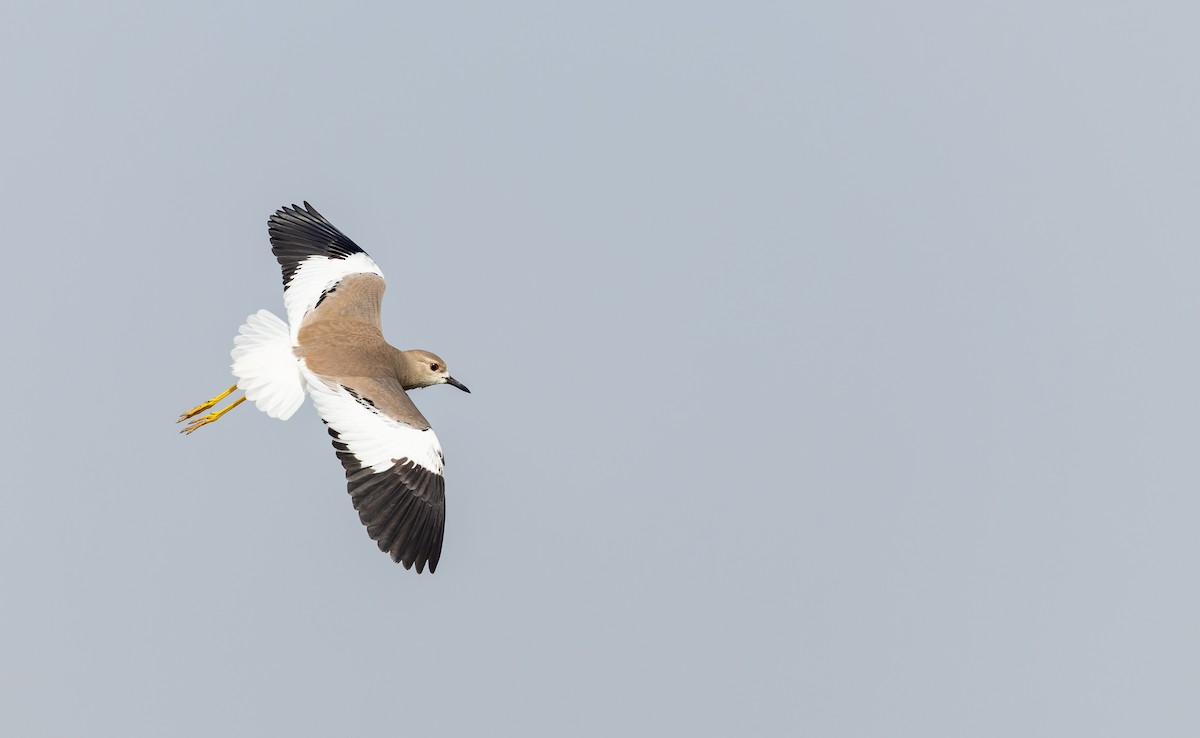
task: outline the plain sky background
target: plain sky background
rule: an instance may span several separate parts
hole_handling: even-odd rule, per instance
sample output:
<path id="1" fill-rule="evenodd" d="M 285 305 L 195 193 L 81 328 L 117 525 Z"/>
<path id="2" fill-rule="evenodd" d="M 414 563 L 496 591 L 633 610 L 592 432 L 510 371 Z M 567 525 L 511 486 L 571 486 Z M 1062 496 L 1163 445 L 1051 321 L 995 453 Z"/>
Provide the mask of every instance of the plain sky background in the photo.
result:
<path id="1" fill-rule="evenodd" d="M 0 12 L 3 387 L 0 520 L 0 733 L 25 738 L 179 736 L 1194 736 L 1200 734 L 1198 230 L 1200 183 L 1200 13 L 1193 2 L 939 2 L 895 3 L 5 3 Z M 283 311 L 279 270 L 269 252 L 265 221 L 278 206 L 307 199 L 367 250 L 388 276 L 383 329 L 394 345 L 436 350 L 474 394 L 433 387 L 413 396 L 440 436 L 447 458 L 448 525 L 439 573 L 416 576 L 380 555 L 356 518 L 327 435 L 309 405 L 284 424 L 245 407 L 189 438 L 177 435 L 176 415 L 227 385 L 231 336 L 253 310 Z"/>

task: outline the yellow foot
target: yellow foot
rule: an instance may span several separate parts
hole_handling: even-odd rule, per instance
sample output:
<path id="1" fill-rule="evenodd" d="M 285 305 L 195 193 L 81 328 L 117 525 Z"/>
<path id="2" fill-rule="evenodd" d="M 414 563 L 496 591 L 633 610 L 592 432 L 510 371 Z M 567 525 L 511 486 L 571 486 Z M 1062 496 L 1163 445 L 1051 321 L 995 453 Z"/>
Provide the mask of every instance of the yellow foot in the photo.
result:
<path id="1" fill-rule="evenodd" d="M 215 411 L 203 416 L 193 419 L 181 432 L 189 435 L 196 430 L 201 427 L 217 420 L 225 414 L 245 401 L 246 397 L 242 396 L 225 408 L 219 411 Z M 186 417 L 180 420 L 186 419 Z"/>
<path id="2" fill-rule="evenodd" d="M 201 417 L 193 419 L 181 432 L 189 435 L 199 428 L 218 419 L 220 415 L 217 411 Z"/>
<path id="3" fill-rule="evenodd" d="M 237 385 L 235 384 L 220 394 L 193 408 L 187 411 L 181 415 L 177 422 L 182 422 L 200 413 L 213 407 L 222 400 L 237 389 Z"/>

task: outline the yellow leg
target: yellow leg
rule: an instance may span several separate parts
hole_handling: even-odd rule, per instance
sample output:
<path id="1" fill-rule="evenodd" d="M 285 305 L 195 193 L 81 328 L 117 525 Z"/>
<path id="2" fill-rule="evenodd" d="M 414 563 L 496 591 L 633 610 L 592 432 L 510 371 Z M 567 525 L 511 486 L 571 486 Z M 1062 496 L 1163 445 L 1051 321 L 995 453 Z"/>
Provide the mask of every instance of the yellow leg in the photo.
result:
<path id="1" fill-rule="evenodd" d="M 237 385 L 235 384 L 220 394 L 193 408 L 181 415 L 177 422 L 181 422 L 213 407 L 237 389 Z"/>
<path id="2" fill-rule="evenodd" d="M 242 396 L 225 408 L 194 419 L 180 432 L 190 434 L 201 427 L 217 420 L 225 414 L 245 401 L 246 397 Z"/>

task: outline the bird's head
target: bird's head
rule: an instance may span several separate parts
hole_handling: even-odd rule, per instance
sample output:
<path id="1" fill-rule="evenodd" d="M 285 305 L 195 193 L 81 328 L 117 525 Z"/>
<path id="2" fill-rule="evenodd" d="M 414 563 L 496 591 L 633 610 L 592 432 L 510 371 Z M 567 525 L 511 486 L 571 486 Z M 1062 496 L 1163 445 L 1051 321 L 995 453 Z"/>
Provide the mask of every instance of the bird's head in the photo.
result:
<path id="1" fill-rule="evenodd" d="M 469 389 L 450 375 L 445 361 L 433 353 L 422 350 L 404 351 L 407 367 L 406 376 L 402 377 L 402 382 L 406 389 L 431 386 L 439 384 L 448 384 L 470 394 Z"/>

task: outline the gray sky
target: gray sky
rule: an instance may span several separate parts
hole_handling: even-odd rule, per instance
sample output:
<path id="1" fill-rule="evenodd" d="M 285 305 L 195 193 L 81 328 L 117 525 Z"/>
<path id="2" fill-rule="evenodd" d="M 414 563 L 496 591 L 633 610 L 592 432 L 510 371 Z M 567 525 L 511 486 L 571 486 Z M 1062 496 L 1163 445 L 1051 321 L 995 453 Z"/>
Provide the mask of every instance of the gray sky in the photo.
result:
<path id="1" fill-rule="evenodd" d="M 0 497 L 0 734 L 25 736 L 495 735 L 500 736 L 1196 736 L 1200 731 L 1198 482 L 1197 197 L 1200 193 L 1199 11 L 1187 3 L 915 3 L 742 4 L 666 3 L 400 3 L 6 4 L 0 13 L 4 103 L 0 204 L 5 227 L 3 493 Z M 283 307 L 264 222 L 277 206 L 307 199 L 374 256 L 388 277 L 384 327 L 393 344 L 437 351 L 474 394 L 438 387 L 414 393 L 447 452 L 448 525 L 439 573 L 417 577 L 380 555 L 358 522 L 327 435 L 309 405 L 285 424 L 244 408 L 189 438 L 176 435 L 175 416 L 227 385 L 231 337 L 249 312 Z"/>

